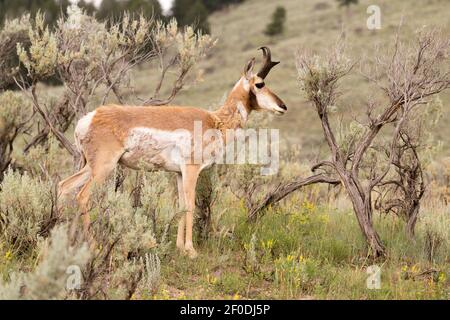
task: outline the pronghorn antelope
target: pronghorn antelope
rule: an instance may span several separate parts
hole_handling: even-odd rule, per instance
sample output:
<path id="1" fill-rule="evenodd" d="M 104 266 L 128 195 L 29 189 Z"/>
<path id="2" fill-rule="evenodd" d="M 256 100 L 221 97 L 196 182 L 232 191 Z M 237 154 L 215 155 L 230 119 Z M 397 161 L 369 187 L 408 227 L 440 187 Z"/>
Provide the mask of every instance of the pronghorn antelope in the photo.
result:
<path id="1" fill-rule="evenodd" d="M 192 243 L 193 214 L 195 207 L 195 191 L 198 176 L 203 169 L 213 164 L 223 153 L 225 141 L 224 130 L 242 128 L 252 110 L 267 110 L 277 114 L 284 114 L 288 109 L 281 99 L 265 86 L 264 80 L 272 68 L 279 63 L 271 61 L 271 51 L 266 47 L 262 47 L 264 59 L 263 66 L 257 74 L 253 73 L 255 58 L 251 59 L 246 65 L 242 76 L 228 96 L 223 106 L 213 112 L 191 107 L 169 106 L 157 107 L 109 105 L 100 107 L 81 118 L 76 125 L 75 134 L 76 145 L 84 157 L 85 166 L 78 172 L 59 183 L 59 195 L 63 196 L 78 188 L 82 187 L 77 196 L 77 200 L 83 215 L 84 228 L 87 233 L 90 223 L 87 205 L 92 184 L 101 184 L 119 163 L 133 169 L 165 170 L 179 173 L 177 177 L 179 204 L 185 211 L 178 223 L 177 247 L 193 258 L 197 255 Z M 185 149 L 193 143 L 194 122 L 201 122 L 203 132 L 209 129 L 214 129 L 218 136 L 211 140 L 202 142 L 204 148 L 208 147 L 215 151 L 198 162 L 193 162 L 190 154 L 186 154 Z"/>

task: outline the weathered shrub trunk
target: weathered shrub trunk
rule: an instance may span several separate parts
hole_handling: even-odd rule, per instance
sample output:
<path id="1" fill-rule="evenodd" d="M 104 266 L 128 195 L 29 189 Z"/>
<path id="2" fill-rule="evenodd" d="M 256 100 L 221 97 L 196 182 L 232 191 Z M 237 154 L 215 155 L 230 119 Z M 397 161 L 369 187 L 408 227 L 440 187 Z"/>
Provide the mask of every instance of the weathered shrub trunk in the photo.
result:
<path id="1" fill-rule="evenodd" d="M 353 207 L 357 220 L 362 232 L 365 237 L 372 254 L 372 256 L 377 257 L 383 256 L 385 253 L 385 248 L 378 234 L 373 226 L 372 217 L 373 212 L 372 208 L 370 192 L 368 194 L 364 194 L 359 191 L 355 183 L 348 179 L 344 179 L 344 186 L 351 200 Z"/>

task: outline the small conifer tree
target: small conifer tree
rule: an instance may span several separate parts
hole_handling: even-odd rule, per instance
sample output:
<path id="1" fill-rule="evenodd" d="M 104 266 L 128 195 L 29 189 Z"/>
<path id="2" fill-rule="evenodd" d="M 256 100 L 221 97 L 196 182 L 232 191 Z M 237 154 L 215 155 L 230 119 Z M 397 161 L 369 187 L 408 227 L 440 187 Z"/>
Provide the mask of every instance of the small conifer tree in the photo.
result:
<path id="1" fill-rule="evenodd" d="M 278 6 L 275 10 L 272 16 L 272 21 L 268 24 L 264 33 L 269 36 L 273 36 L 284 33 L 284 26 L 286 19 L 286 11 L 284 7 L 280 6 Z"/>
<path id="2" fill-rule="evenodd" d="M 338 5 L 342 7 L 347 7 L 347 8 L 349 7 L 353 4 L 358 4 L 358 0 L 338 0 L 336 1 L 340 4 Z"/>

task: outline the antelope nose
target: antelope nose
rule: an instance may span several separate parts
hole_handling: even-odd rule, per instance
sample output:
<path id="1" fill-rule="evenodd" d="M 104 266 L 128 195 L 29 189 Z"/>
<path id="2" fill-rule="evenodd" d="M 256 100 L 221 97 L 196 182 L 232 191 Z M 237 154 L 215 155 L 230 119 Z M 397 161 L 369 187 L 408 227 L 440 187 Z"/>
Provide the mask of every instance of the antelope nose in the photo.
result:
<path id="1" fill-rule="evenodd" d="M 286 111 L 287 111 L 287 106 L 285 104 L 281 104 L 283 105 L 280 105 L 280 109 L 281 108 Z"/>

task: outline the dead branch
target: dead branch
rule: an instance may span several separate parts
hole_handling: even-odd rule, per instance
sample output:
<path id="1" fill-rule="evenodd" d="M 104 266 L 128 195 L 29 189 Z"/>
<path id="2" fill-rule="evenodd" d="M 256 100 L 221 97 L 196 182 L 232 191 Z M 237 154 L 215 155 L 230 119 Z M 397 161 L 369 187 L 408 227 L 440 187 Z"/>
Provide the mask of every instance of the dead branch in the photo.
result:
<path id="1" fill-rule="evenodd" d="M 282 184 L 280 184 L 267 193 L 262 201 L 256 204 L 253 204 L 249 212 L 248 216 L 250 221 L 255 221 L 261 214 L 266 208 L 280 201 L 293 192 L 301 188 L 312 184 L 321 183 L 325 183 L 333 185 L 337 185 L 340 184 L 340 181 L 332 178 L 327 175 L 323 174 L 318 174 L 302 179 Z"/>

